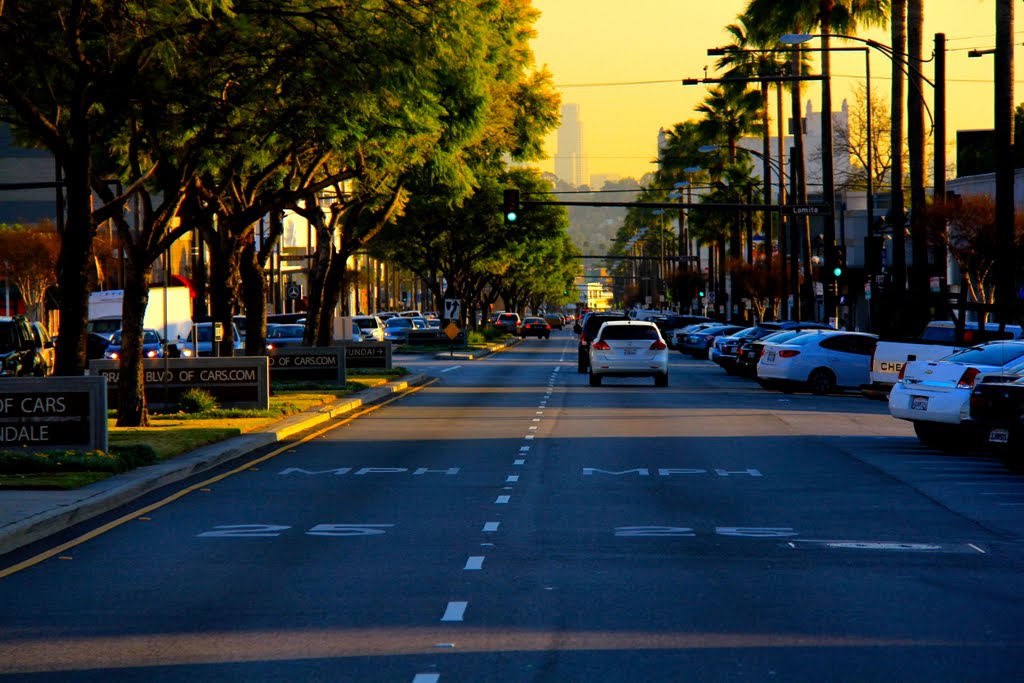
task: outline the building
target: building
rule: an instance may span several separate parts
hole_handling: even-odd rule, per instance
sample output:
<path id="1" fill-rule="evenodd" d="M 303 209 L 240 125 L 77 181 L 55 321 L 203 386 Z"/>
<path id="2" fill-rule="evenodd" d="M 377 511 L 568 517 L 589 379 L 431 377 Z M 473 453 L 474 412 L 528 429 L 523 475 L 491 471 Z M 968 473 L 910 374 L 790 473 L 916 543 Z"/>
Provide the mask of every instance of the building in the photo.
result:
<path id="1" fill-rule="evenodd" d="M 562 105 L 561 114 L 561 123 L 557 135 L 557 148 L 555 162 L 555 175 L 560 179 L 577 187 L 582 186 L 589 178 L 587 164 L 584 154 L 582 124 L 580 117 L 580 105 L 571 103 Z"/>

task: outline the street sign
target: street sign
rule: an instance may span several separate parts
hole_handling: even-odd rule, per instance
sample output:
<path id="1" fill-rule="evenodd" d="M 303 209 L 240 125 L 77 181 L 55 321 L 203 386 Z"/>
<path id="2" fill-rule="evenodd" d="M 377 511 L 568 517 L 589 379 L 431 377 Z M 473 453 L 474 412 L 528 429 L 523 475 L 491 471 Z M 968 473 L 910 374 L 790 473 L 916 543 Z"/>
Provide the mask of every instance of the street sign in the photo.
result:
<path id="1" fill-rule="evenodd" d="M 454 340 L 458 336 L 461 331 L 459 327 L 454 323 L 449 323 L 449 325 L 445 327 L 444 332 L 449 339 Z"/>
<path id="2" fill-rule="evenodd" d="M 444 311 L 442 317 L 443 319 L 451 321 L 459 321 L 461 317 L 461 301 L 456 298 L 446 298 L 444 301 Z"/>
<path id="3" fill-rule="evenodd" d="M 781 216 L 824 216 L 832 214 L 832 205 L 822 204 L 810 204 L 808 205 L 781 205 L 779 208 Z"/>

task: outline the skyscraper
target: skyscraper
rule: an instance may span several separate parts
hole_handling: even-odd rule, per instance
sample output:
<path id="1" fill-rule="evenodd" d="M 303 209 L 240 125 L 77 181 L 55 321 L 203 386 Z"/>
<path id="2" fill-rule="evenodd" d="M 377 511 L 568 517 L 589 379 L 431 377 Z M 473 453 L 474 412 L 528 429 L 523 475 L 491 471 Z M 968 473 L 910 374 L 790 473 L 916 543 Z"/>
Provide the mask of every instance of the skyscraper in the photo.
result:
<path id="1" fill-rule="evenodd" d="M 588 177 L 588 171 L 583 149 L 582 123 L 580 119 L 580 104 L 563 104 L 561 111 L 562 119 L 557 136 L 557 149 L 555 161 L 555 174 L 559 179 L 577 186 L 583 185 Z"/>

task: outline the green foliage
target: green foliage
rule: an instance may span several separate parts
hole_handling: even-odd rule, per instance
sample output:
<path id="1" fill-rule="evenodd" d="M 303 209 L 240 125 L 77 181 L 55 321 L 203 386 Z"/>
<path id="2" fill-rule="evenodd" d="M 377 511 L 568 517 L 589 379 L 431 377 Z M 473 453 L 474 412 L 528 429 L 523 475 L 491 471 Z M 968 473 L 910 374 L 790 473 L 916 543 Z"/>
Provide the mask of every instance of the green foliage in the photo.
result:
<path id="1" fill-rule="evenodd" d="M 217 403 L 213 396 L 204 390 L 197 388 L 192 388 L 183 393 L 179 399 L 178 404 L 178 409 L 187 414 L 209 413 L 217 408 Z"/>
<path id="2" fill-rule="evenodd" d="M 32 473 L 87 472 L 99 472 L 118 473 L 156 462 L 157 458 L 155 451 L 151 447 L 144 445 L 113 447 L 110 452 L 92 451 L 85 452 L 69 451 L 20 452 L 10 451 L 0 451 L 0 474 L 6 475 Z"/>

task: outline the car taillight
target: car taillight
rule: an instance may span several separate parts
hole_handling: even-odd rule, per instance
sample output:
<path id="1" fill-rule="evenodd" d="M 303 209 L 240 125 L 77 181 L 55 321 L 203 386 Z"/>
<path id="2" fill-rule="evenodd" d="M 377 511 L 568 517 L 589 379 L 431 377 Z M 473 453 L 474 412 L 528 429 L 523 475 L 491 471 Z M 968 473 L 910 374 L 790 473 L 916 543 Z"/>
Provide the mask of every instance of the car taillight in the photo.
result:
<path id="1" fill-rule="evenodd" d="M 907 365 L 905 361 L 900 367 L 897 378 L 897 382 L 902 382 L 905 376 Z"/>
<path id="2" fill-rule="evenodd" d="M 663 350 L 667 348 L 666 344 L 660 340 L 655 340 L 652 344 L 648 350 Z"/>
<path id="3" fill-rule="evenodd" d="M 603 340 L 600 340 L 593 343 L 592 348 L 596 350 L 610 350 L 610 346 Z"/>
<path id="4" fill-rule="evenodd" d="M 962 375 L 957 384 L 957 389 L 973 389 L 976 378 L 980 372 L 977 368 L 967 368 Z"/>
<path id="5" fill-rule="evenodd" d="M 800 351 L 791 349 L 783 349 L 778 352 L 778 356 L 781 358 L 791 358 L 796 356 L 800 354 Z"/>

